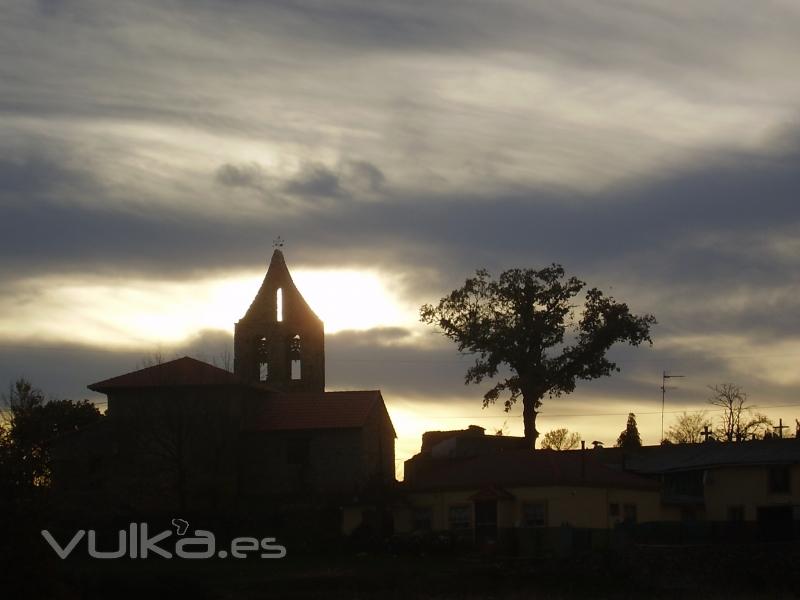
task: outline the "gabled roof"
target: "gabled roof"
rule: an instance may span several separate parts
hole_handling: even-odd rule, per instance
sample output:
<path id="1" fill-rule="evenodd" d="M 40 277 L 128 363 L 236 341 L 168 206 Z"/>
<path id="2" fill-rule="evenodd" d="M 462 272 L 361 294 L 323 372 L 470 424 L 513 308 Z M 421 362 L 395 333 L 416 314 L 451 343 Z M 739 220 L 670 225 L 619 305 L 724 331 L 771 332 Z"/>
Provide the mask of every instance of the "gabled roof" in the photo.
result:
<path id="1" fill-rule="evenodd" d="M 346 391 L 311 393 L 277 393 L 266 396 L 254 422 L 244 428 L 253 431 L 267 431 L 354 428 L 362 427 L 375 410 L 382 410 L 389 416 L 379 389 L 365 391 Z M 396 434 L 389 418 L 392 435 L 396 438 Z"/>
<path id="2" fill-rule="evenodd" d="M 185 386 L 216 386 L 235 385 L 243 383 L 233 373 L 201 361 L 185 356 L 184 357 L 135 371 L 95 383 L 88 386 L 90 390 L 104 393 L 115 390 L 145 388 Z"/>
<path id="3" fill-rule="evenodd" d="M 506 488 L 518 486 L 579 486 L 645 489 L 658 489 L 659 484 L 655 481 L 603 465 L 592 456 L 592 451 L 509 450 L 465 458 L 435 459 L 419 455 L 407 463 L 413 462 L 413 469 L 407 473 L 407 487 L 413 491 L 483 488 L 490 486 Z"/>

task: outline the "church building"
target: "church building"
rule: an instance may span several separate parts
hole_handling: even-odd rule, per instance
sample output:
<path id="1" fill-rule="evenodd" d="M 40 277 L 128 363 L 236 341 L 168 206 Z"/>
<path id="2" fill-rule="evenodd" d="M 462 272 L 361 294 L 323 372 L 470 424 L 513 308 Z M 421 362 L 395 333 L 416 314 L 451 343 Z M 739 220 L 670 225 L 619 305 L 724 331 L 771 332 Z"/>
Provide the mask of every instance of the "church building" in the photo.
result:
<path id="1" fill-rule="evenodd" d="M 261 287 L 242 319 L 235 324 L 233 373 L 187 356 L 93 383 L 87 387 L 108 397 L 107 418 L 99 425 L 65 437 L 55 455 L 54 484 L 83 511 L 95 504 L 98 511 L 111 513 L 189 511 L 247 515 L 285 503 L 313 505 L 337 501 L 351 502 L 394 485 L 394 428 L 379 390 L 325 391 L 324 325 L 295 286 L 281 250 L 276 248 Z"/>

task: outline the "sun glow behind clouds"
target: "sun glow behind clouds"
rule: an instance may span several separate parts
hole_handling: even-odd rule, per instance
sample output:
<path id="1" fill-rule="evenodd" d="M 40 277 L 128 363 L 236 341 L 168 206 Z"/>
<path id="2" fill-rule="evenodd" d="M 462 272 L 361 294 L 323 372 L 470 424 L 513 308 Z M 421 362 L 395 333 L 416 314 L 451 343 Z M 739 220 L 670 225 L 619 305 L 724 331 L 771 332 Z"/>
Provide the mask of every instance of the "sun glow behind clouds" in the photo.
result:
<path id="1" fill-rule="evenodd" d="M 233 332 L 233 324 L 241 318 L 261 285 L 263 274 L 249 272 L 225 277 L 181 282 L 144 280 L 71 280 L 56 277 L 26 281 L 0 301 L 0 337 L 11 340 L 58 341 L 117 347 L 138 347 L 178 343 L 208 328 Z M 297 270 L 293 274 L 296 284 L 310 305 L 325 323 L 326 333 L 332 333 L 346 329 L 366 329 L 379 326 L 409 325 L 415 321 L 415 308 L 400 301 L 394 282 L 376 272 L 352 270 Z"/>

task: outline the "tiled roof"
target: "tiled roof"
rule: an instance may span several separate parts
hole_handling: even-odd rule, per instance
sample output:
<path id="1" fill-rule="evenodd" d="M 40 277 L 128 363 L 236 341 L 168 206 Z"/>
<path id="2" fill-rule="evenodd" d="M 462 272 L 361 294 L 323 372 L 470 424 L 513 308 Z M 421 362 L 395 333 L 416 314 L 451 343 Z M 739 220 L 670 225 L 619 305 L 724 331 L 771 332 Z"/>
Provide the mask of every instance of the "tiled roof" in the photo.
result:
<path id="1" fill-rule="evenodd" d="M 386 410 L 381 394 L 379 390 L 347 391 L 312 393 L 294 393 L 272 394 L 266 396 L 253 424 L 246 429 L 258 431 L 298 430 L 307 429 L 357 428 L 364 425 L 373 410 Z"/>
<path id="2" fill-rule="evenodd" d="M 124 389 L 184 386 L 234 385 L 242 383 L 233 373 L 198 360 L 186 356 L 180 358 L 91 384 L 87 387 L 93 391 L 102 392 Z"/>
<path id="3" fill-rule="evenodd" d="M 505 489 L 516 486 L 548 486 L 552 485 L 617 487 L 644 489 L 657 489 L 660 484 L 651 480 L 603 465 L 592 456 L 592 451 L 511 450 L 464 458 L 444 459 L 434 459 L 419 455 L 415 458 L 407 474 L 408 489 L 416 491 L 443 489 L 464 489 L 488 486 L 501 486 Z"/>

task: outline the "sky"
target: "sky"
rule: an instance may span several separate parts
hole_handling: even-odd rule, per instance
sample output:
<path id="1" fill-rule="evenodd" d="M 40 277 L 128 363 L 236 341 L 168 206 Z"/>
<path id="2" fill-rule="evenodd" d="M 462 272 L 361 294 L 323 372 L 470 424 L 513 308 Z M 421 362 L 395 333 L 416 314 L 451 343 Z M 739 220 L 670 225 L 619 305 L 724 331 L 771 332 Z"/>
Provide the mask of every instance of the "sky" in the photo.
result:
<path id="1" fill-rule="evenodd" d="M 398 2 L 342 0 L 106 2 L 43 0 L 11 3 L 0 12 L 0 385 L 25 375 L 52 397 L 103 399 L 84 386 L 139 367 L 154 354 L 195 356 L 220 363 L 232 347 L 231 330 L 259 286 L 278 235 L 299 288 L 325 322 L 328 389 L 381 389 L 398 431 L 398 462 L 417 451 L 423 430 L 478 426 L 521 434 L 521 406 L 506 415 L 500 405 L 480 408 L 485 387 L 462 383 L 470 359 L 417 318 L 419 305 L 435 301 L 483 266 L 492 272 L 560 263 L 573 275 L 658 319 L 651 347 L 613 349 L 622 372 L 608 379 L 580 383 L 571 396 L 544 400 L 538 430 L 565 427 L 610 446 L 633 410 L 645 444 L 660 440 L 662 371 L 683 375 L 666 394 L 666 426 L 679 411 L 708 409 L 709 384 L 739 383 L 763 412 L 792 425 L 800 413 L 800 205 L 800 81 L 795 72 L 800 52 L 800 5 L 794 1 L 736 2 L 435 0 Z"/>

